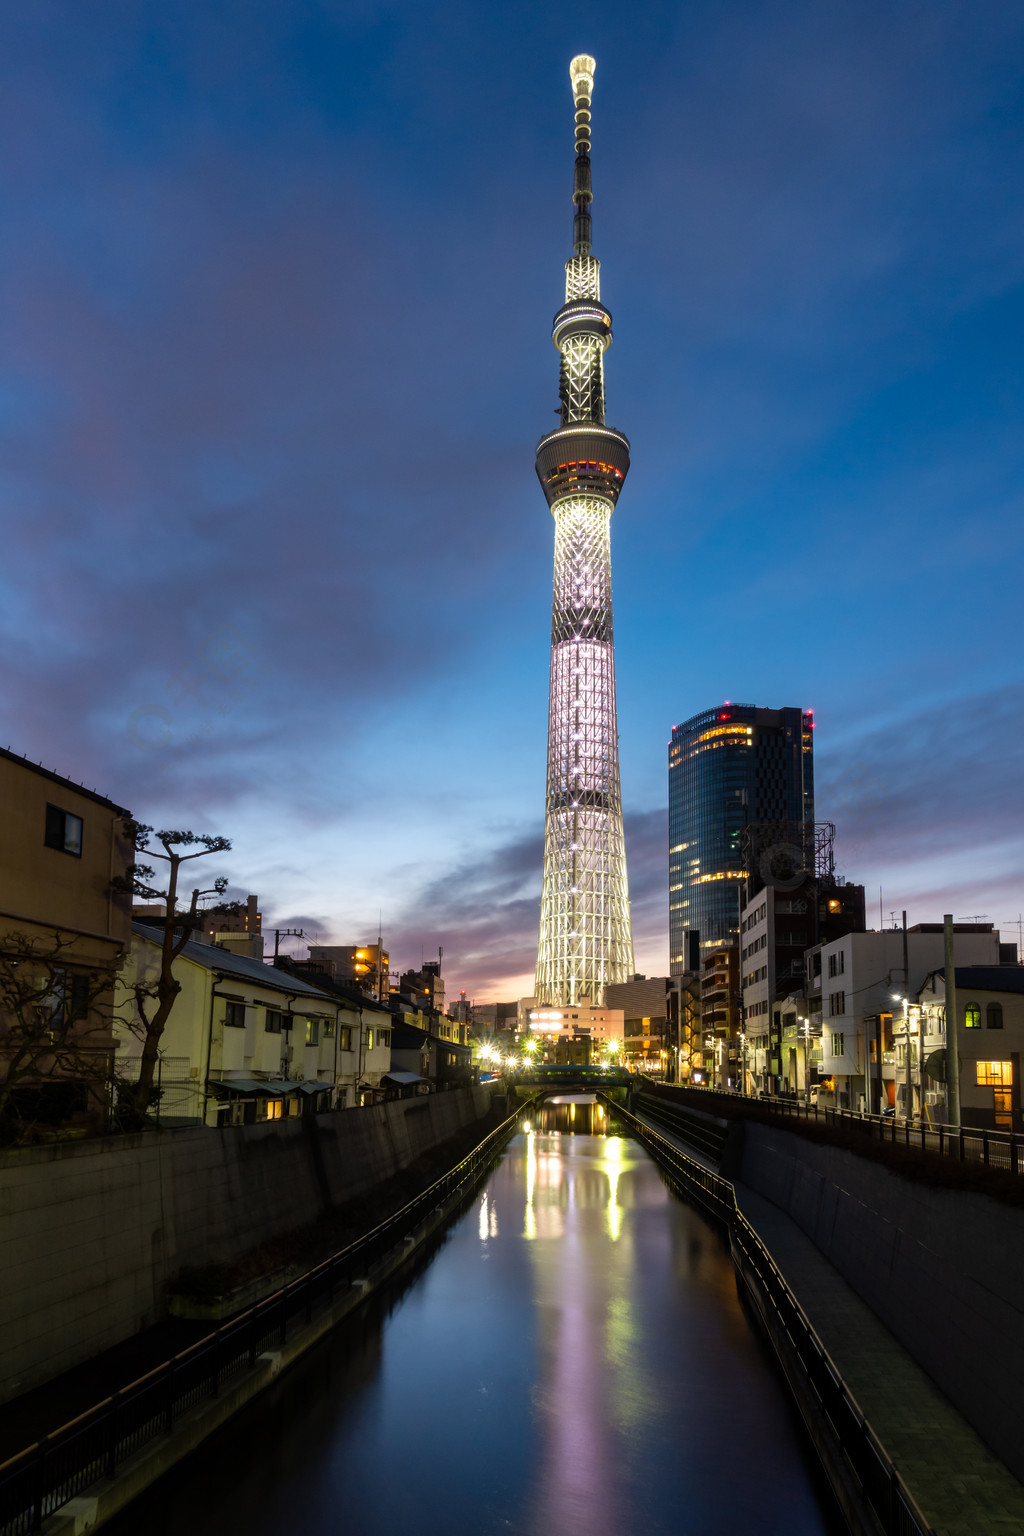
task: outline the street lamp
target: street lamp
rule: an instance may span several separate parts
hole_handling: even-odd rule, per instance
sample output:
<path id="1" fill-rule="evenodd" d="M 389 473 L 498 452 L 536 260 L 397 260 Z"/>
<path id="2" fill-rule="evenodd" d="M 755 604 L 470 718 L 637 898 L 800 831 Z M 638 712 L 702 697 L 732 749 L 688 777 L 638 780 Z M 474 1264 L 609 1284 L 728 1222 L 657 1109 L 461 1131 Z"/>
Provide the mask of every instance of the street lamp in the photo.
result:
<path id="1" fill-rule="evenodd" d="M 905 1119 L 912 1120 L 912 1100 L 909 1001 L 907 996 L 892 994 L 892 1001 L 903 1004 L 903 1026 L 902 1030 L 905 1055 Z"/>
<path id="2" fill-rule="evenodd" d="M 809 1109 L 810 1103 L 810 1020 L 801 1016 L 797 1020 L 803 1028 L 805 1051 L 805 1103 Z"/>

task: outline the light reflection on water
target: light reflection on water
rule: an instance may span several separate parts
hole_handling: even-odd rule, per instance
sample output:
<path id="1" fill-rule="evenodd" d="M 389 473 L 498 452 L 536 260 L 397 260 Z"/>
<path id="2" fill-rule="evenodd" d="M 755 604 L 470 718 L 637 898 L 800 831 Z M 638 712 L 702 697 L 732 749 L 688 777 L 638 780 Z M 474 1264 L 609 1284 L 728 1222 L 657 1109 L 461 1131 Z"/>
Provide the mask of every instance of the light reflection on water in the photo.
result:
<path id="1" fill-rule="evenodd" d="M 671 1196 L 643 1149 L 607 1126 L 601 1106 L 576 1100 L 536 1111 L 428 1267 L 393 1307 L 373 1303 L 109 1530 L 112 1536 L 208 1536 L 238 1530 L 249 1536 L 337 1536 L 349 1528 L 367 1536 L 583 1536 L 672 1533 L 694 1536 L 750 1531 L 762 1536 L 813 1536 L 839 1529 L 821 1506 L 781 1388 L 739 1305 L 730 1261 L 722 1243 L 694 1211 Z"/>

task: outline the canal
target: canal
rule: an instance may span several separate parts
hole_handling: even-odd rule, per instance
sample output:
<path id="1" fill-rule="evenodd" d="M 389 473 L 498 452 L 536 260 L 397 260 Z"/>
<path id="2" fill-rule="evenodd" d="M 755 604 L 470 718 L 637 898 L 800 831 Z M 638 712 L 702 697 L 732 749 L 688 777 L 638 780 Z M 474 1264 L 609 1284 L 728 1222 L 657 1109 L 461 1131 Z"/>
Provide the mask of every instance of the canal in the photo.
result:
<path id="1" fill-rule="evenodd" d="M 672 1195 L 641 1145 L 619 1133 L 601 1105 L 565 1100 L 550 1103 L 513 1139 L 477 1197 L 414 1277 L 389 1296 L 377 1296 L 252 1406 L 108 1527 L 113 1536 L 234 1536 L 337 1536 L 350 1530 L 364 1536 L 628 1536 L 632 1533 L 838 1535 L 842 1528 L 798 1430 L 784 1388 L 738 1300 L 732 1265 L 722 1239 L 695 1211 Z"/>

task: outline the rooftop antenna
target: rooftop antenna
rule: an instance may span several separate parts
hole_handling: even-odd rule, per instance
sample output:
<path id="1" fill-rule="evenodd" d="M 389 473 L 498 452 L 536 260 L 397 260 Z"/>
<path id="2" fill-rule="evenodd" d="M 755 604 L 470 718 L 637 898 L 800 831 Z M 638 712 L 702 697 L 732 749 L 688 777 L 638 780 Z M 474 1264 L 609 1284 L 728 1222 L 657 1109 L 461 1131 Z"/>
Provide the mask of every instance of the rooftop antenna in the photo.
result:
<path id="1" fill-rule="evenodd" d="M 1017 919 L 1013 919 L 1005 920 L 1005 927 L 1017 926 L 1018 930 L 1018 963 L 1024 962 L 1024 956 L 1022 956 L 1022 949 L 1024 949 L 1024 915 L 1019 913 Z"/>

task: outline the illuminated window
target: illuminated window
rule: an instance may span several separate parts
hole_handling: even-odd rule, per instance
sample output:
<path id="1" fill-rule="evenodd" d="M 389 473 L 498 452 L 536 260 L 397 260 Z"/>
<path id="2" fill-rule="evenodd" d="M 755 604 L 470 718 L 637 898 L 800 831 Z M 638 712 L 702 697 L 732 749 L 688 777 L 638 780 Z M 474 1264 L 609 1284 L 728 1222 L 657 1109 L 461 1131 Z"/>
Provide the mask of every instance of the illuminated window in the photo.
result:
<path id="1" fill-rule="evenodd" d="M 266 1108 L 266 1118 L 269 1120 L 275 1120 L 283 1117 L 283 1104 L 280 1099 L 267 1101 Z"/>
<path id="2" fill-rule="evenodd" d="M 967 1004 L 965 1010 L 965 1027 L 969 1029 L 981 1028 L 981 1013 L 980 1008 L 977 1004 L 972 1002 Z"/>
<path id="3" fill-rule="evenodd" d="M 985 1086 L 1008 1087 L 1012 1085 L 1012 1063 L 1008 1061 L 977 1061 L 976 1066 L 976 1078 L 978 1086 Z"/>
<path id="4" fill-rule="evenodd" d="M 1002 1004 L 998 1002 L 991 1002 L 987 1005 L 986 1014 L 986 1024 L 989 1029 L 1003 1029 L 1003 1011 Z"/>
<path id="5" fill-rule="evenodd" d="M 306 1045 L 317 1045 L 319 1042 L 319 1027 L 320 1023 L 319 1019 L 306 1018 Z"/>

